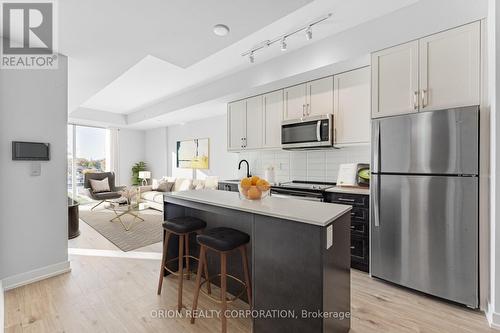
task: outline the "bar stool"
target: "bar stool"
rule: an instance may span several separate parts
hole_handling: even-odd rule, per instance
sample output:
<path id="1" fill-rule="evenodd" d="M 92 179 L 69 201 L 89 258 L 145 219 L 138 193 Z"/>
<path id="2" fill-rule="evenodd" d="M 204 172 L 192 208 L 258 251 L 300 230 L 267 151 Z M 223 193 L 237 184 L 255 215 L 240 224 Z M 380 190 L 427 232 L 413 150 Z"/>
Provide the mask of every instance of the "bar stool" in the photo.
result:
<path id="1" fill-rule="evenodd" d="M 206 227 L 206 222 L 198 218 L 185 216 L 187 217 L 179 217 L 167 220 L 163 224 L 166 234 L 163 246 L 163 251 L 160 272 L 157 295 L 161 295 L 161 293 L 165 270 L 178 277 L 178 310 L 181 311 L 182 307 L 182 301 L 183 279 L 185 275 L 188 280 L 190 279 L 190 259 L 201 261 L 189 253 L 189 235 L 192 233 L 200 233 L 200 231 Z M 168 246 L 169 240 L 172 234 L 179 236 L 179 244 L 178 257 L 168 260 Z M 178 260 L 178 272 L 173 271 L 167 267 L 168 263 Z M 208 280 L 208 270 L 206 260 L 204 260 L 204 266 L 198 266 L 205 270 L 205 276 Z M 210 287 L 210 283 L 208 283 L 207 288 L 209 295 L 211 292 Z M 186 273 L 184 273 L 183 262 L 185 259 Z"/>
<path id="2" fill-rule="evenodd" d="M 198 269 L 196 281 L 196 286 L 192 309 L 196 312 L 200 289 L 202 284 L 206 283 L 210 284 L 212 278 L 220 276 L 221 286 L 221 298 L 217 299 L 209 295 L 208 296 L 215 301 L 221 304 L 222 315 L 221 319 L 222 323 L 222 332 L 225 333 L 227 330 L 227 319 L 225 315 L 227 304 L 232 302 L 239 298 L 246 289 L 250 310 L 252 307 L 252 291 L 248 266 L 248 260 L 247 256 L 246 245 L 250 240 L 250 235 L 231 228 L 221 227 L 210 229 L 204 234 L 197 235 L 197 240 L 200 245 L 200 258 L 198 264 Z M 221 273 L 207 279 L 201 284 L 201 267 L 206 267 L 206 253 L 207 249 L 214 251 L 220 254 L 221 268 Z M 244 276 L 245 282 L 231 275 L 227 274 L 227 254 L 235 250 L 239 250 L 241 254 L 244 272 Z M 243 286 L 242 291 L 232 299 L 226 299 L 227 285 L 227 277 L 231 278 L 239 283 Z M 191 319 L 191 323 L 194 324 L 195 320 L 194 315 Z M 209 272 L 206 268 L 205 273 Z"/>

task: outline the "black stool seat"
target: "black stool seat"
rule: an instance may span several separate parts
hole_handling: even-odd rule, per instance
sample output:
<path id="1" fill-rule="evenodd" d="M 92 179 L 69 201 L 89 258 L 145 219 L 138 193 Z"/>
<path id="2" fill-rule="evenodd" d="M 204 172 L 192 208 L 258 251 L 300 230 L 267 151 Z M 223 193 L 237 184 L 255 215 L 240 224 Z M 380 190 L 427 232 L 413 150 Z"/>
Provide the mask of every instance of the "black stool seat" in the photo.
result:
<path id="1" fill-rule="evenodd" d="M 175 233 L 180 234 L 190 233 L 204 228 L 206 227 L 206 222 L 200 219 L 193 217 L 185 216 L 187 217 L 179 217 L 170 219 L 163 223 L 163 228 Z"/>
<path id="2" fill-rule="evenodd" d="M 250 241 L 250 236 L 247 234 L 237 230 L 231 228 L 221 227 L 210 229 L 203 234 L 197 235 L 197 241 L 201 244 L 213 249 L 220 251 L 229 251 L 238 248 L 238 247 L 247 243 Z"/>

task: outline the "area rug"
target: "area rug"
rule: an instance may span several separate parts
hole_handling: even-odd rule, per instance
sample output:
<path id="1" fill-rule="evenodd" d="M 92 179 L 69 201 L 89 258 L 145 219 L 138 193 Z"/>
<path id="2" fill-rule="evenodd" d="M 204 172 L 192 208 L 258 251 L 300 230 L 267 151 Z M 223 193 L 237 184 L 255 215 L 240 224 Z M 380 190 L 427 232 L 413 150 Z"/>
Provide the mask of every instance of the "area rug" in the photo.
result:
<path id="1" fill-rule="evenodd" d="M 149 245 L 162 241 L 163 235 L 163 230 L 162 226 L 163 218 L 163 213 L 152 209 L 148 209 L 140 212 L 139 216 L 145 220 L 143 221 L 136 220 L 132 225 L 129 231 L 126 231 L 119 221 L 113 222 L 109 221 L 117 215 L 111 210 L 101 208 L 92 211 L 83 205 L 80 208 L 80 219 L 89 225 L 123 251 L 131 251 Z M 123 221 L 127 226 L 135 219 L 129 215 L 122 217 Z"/>

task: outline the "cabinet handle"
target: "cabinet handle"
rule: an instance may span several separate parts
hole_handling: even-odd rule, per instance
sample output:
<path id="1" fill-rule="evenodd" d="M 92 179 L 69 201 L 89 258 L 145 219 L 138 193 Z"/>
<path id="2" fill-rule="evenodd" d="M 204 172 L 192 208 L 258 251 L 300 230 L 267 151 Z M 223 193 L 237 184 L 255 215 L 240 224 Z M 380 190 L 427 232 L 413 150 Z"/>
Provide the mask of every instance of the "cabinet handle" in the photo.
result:
<path id="1" fill-rule="evenodd" d="M 418 91 L 415 91 L 414 93 L 414 97 L 413 104 L 414 110 L 418 110 L 418 93 L 419 95 Z"/>
<path id="2" fill-rule="evenodd" d="M 350 249 L 355 249 L 355 246 L 350 246 Z"/>
<path id="3" fill-rule="evenodd" d="M 309 101 L 312 101 L 312 84 L 310 84 L 309 87 Z M 310 112 L 310 105 L 308 102 L 307 107 L 307 113 L 309 116 Z"/>
<path id="4" fill-rule="evenodd" d="M 306 114 L 309 115 L 310 115 L 310 104 L 307 104 L 306 109 Z"/>
<path id="5" fill-rule="evenodd" d="M 421 95 L 422 108 L 425 108 L 427 105 L 426 101 L 425 103 L 427 91 L 426 89 L 422 89 L 422 97 Z"/>
<path id="6" fill-rule="evenodd" d="M 304 118 L 305 116 L 305 109 L 306 105 L 304 103 L 303 106 L 303 114 L 302 112 L 303 116 Z"/>
<path id="7" fill-rule="evenodd" d="M 338 198 L 339 201 L 350 202 L 355 202 L 355 199 L 342 198 Z"/>

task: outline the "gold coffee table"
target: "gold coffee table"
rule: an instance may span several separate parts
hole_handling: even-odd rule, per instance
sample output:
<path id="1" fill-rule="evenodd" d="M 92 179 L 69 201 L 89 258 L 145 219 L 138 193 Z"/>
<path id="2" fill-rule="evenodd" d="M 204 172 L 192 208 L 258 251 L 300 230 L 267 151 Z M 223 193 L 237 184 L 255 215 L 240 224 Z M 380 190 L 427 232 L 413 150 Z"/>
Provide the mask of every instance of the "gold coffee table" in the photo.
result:
<path id="1" fill-rule="evenodd" d="M 116 216 L 109 221 L 114 222 L 119 221 L 125 230 L 129 231 L 136 222 L 142 222 L 145 220 L 139 216 L 140 211 L 146 210 L 150 207 L 144 203 L 135 203 L 125 204 L 113 203 L 107 208 L 114 212 Z M 133 216 L 133 220 L 127 224 L 123 218 L 127 215 Z"/>

